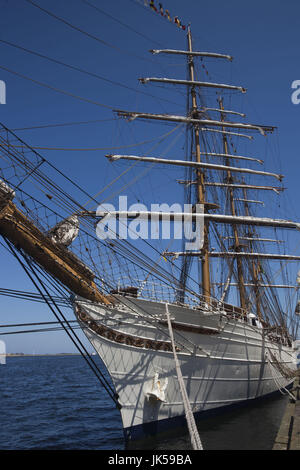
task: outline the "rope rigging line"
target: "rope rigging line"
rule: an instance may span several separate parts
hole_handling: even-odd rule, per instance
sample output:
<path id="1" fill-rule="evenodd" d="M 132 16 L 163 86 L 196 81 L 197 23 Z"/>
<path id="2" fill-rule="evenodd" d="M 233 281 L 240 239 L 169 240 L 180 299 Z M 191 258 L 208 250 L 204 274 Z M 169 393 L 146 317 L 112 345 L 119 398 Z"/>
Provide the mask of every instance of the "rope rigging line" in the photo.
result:
<path id="1" fill-rule="evenodd" d="M 280 322 L 284 323 L 283 317 L 284 313 L 283 313 L 279 303 L 279 299 L 274 291 L 269 289 L 265 290 L 260 289 L 260 292 L 256 293 L 253 292 L 249 294 L 250 303 L 254 304 L 259 300 L 263 299 L 265 303 L 265 311 L 267 307 L 270 313 L 271 311 L 271 317 L 278 323 L 278 317 Z M 254 275 L 253 272 L 253 263 L 247 260 L 248 261 L 243 262 L 244 268 L 244 273 L 248 272 L 249 279 L 252 279 Z M 269 268 L 265 265 L 264 270 L 266 271 L 265 275 L 266 283 L 270 283 L 275 277 L 273 274 L 274 270 Z M 263 248 L 255 242 L 252 247 L 256 246 L 257 249 L 254 248 L 254 252 L 260 252 Z M 216 234 L 215 243 L 223 243 L 218 234 Z M 243 205 L 237 205 L 236 206 L 239 210 L 245 207 Z M 279 272 L 283 270 L 283 263 L 281 263 Z M 217 195 L 213 199 L 217 204 L 218 200 Z M 235 155 L 237 152 L 234 146 L 231 142 Z M 228 251 L 228 248 L 224 245 L 225 249 L 221 251 Z M 234 277 L 237 278 L 237 273 L 234 271 Z M 215 224 L 212 223 L 211 225 L 215 230 Z M 245 236 L 241 230 L 240 236 Z M 268 322 L 269 320 L 266 313 L 264 312 Z M 247 193 L 242 197 L 247 198 Z M 230 206 L 228 209 L 224 209 L 223 211 L 230 210 Z M 262 282 L 262 277 L 259 281 Z M 259 276 L 262 276 L 261 272 Z M 291 307 L 289 310 L 292 311 Z M 209 190 L 212 191 L 213 188 Z M 252 215 L 251 213 L 248 215 Z"/>
<path id="2" fill-rule="evenodd" d="M 164 283 L 168 284 L 168 282 L 175 283 L 175 288 L 178 284 L 180 288 L 180 283 L 168 272 L 161 267 L 153 264 L 153 258 L 149 259 L 145 254 L 140 251 L 137 252 L 136 248 L 127 243 L 121 243 L 114 241 L 113 255 L 121 255 L 122 257 L 126 256 L 128 261 L 143 269 L 153 272 L 154 276 Z M 80 204 L 64 191 L 55 183 L 51 180 L 39 170 L 35 172 L 35 176 L 41 183 L 45 182 L 47 190 L 53 193 L 57 192 L 57 196 L 66 206 L 68 211 L 78 214 L 78 211 L 84 207 Z M 91 196 L 64 174 L 52 166 L 59 173 L 82 191 L 87 196 L 91 199 Z M 196 298 L 200 297 L 190 289 L 187 290 Z M 97 276 L 101 284 L 103 273 Z M 86 232 L 89 237 L 95 239 L 90 233 Z M 90 221 L 87 221 L 89 227 L 93 226 Z M 49 162 L 44 159 L 44 164 L 47 163 L 51 166 Z M 151 249 L 155 249 L 152 245 L 148 243 Z M 35 152 L 35 155 L 40 158 L 39 154 Z M 45 204 L 39 202 L 45 208 Z M 105 243 L 103 246 L 109 247 Z M 190 279 L 195 283 L 195 279 Z M 27 149 L 31 149 L 28 145 Z M 179 269 L 177 265 L 175 269 Z M 98 271 L 96 265 L 96 272 Z"/>
<path id="3" fill-rule="evenodd" d="M 22 51 L 57 64 L 84 74 L 116 86 L 118 86 L 137 93 L 142 94 L 146 96 L 173 104 L 177 104 L 167 99 L 156 97 L 153 95 L 141 90 L 137 88 L 135 89 L 129 86 L 124 84 L 99 75 L 98 73 L 90 72 L 77 66 L 71 65 L 61 61 L 37 52 L 23 47 L 14 43 L 1 39 L 0 38 L 0 43 L 13 47 Z M 25 76 L 22 77 L 25 78 Z"/>
<path id="4" fill-rule="evenodd" d="M 43 303 L 45 302 L 44 298 L 40 295 L 30 292 L 25 291 L 21 291 L 10 289 L 0 288 L 0 295 L 13 298 L 17 298 L 19 299 L 32 301 L 36 302 Z M 69 299 L 61 296 L 55 296 L 57 297 L 52 296 L 52 297 L 47 299 L 50 301 L 55 300 L 56 303 L 62 306 L 71 308 L 71 303 Z M 4 247 L 5 247 L 2 243 L 0 244 Z"/>
<path id="5" fill-rule="evenodd" d="M 44 174 L 39 171 L 37 176 L 41 179 L 41 183 L 45 181 L 49 187 L 46 186 L 47 190 L 53 193 L 56 189 L 58 197 L 65 197 L 68 202 L 68 206 L 72 213 L 78 213 L 79 208 L 83 211 L 84 207 L 74 200 L 52 180 L 50 181 Z M 123 241 L 122 246 L 116 239 L 114 243 L 115 243 L 120 251 L 120 254 L 125 251 L 129 257 L 128 259 L 131 259 L 140 266 L 141 259 L 145 261 L 148 267 L 153 266 L 153 260 L 147 258 L 147 255 L 131 245 L 127 240 Z M 41 159 L 65 179 L 71 183 L 85 195 L 92 199 L 90 194 L 89 194 L 76 183 L 52 164 L 41 156 L 23 141 L 17 137 L 14 133 L 10 131 L 4 126 L 3 127 L 6 131 L 11 134 L 26 147 L 32 150 L 37 157 Z M 155 269 L 154 273 L 161 275 L 166 279 L 170 279 L 170 273 L 160 267 L 159 270 Z M 144 240 L 146 244 L 160 255 L 161 253 L 146 240 Z M 171 281 L 166 281 L 173 283 L 178 284 L 178 281 L 172 277 Z M 36 201 L 44 207 L 47 207 L 43 202 Z M 100 241 L 90 234 L 88 235 L 99 242 Z M 189 290 L 192 295 L 198 295 Z M 71 209 L 70 202 L 74 205 Z M 34 199 L 33 197 L 28 194 L 26 195 Z M 11 182 L 5 181 L 9 184 Z M 50 211 L 54 212 L 51 208 Z M 196 283 L 192 278 L 191 280 Z M 123 246 L 125 242 L 126 246 Z M 21 154 L 22 157 L 25 157 Z M 98 201 L 96 201 L 98 205 Z"/>
<path id="6" fill-rule="evenodd" d="M 295 378 L 297 375 L 297 371 L 293 371 L 279 363 L 276 357 L 272 354 L 270 350 L 269 349 L 269 355 L 268 352 L 265 353 L 266 360 L 269 365 L 269 367 L 271 371 L 272 377 L 278 389 L 282 395 L 287 394 L 288 394 L 293 401 L 295 400 L 295 396 L 287 389 L 287 387 L 282 384 L 280 384 L 280 379 L 284 381 L 284 377 L 287 378 Z M 281 375 L 276 377 L 275 373 L 276 369 Z M 270 355 L 272 359 L 272 363 L 269 357 L 270 353 Z"/>
<path id="7" fill-rule="evenodd" d="M 117 192 L 101 201 L 101 205 L 102 204 L 108 200 L 119 194 L 126 189 L 131 186 L 138 180 L 142 178 L 154 168 L 156 164 L 155 163 L 151 163 L 151 164 L 143 170 L 130 181 L 125 183 Z M 177 140 L 181 137 L 181 133 L 177 134 L 173 139 L 173 140 L 164 151 L 161 155 L 163 156 L 168 153 L 168 152 L 175 144 Z M 174 131 L 181 127 L 180 125 L 167 134 L 171 134 Z M 162 141 L 159 141 L 154 148 L 159 145 Z M 153 148 L 148 152 L 149 154 L 150 152 Z M 132 167 L 134 166 L 136 165 L 132 165 Z"/>
<path id="8" fill-rule="evenodd" d="M 169 339 L 169 333 L 161 327 L 158 320 L 156 316 L 146 309 L 140 306 L 137 310 L 137 306 L 128 299 L 125 304 L 121 298 L 117 300 L 135 314 L 142 315 L 144 320 L 148 323 L 153 326 L 153 319 L 155 323 L 158 331 L 159 331 Z M 198 345 L 193 342 L 185 337 L 181 334 L 177 332 L 177 337 L 182 339 L 184 341 L 182 343 L 177 340 L 177 344 L 183 349 L 181 350 L 186 350 L 189 354 L 193 354 L 195 348 L 208 357 L 210 357 L 210 353 L 209 353 Z M 54 289 L 55 294 L 59 287 L 59 282 L 54 279 L 43 270 L 37 265 L 34 266 L 36 270 L 40 276 L 44 277 L 45 281 L 53 285 L 53 282 L 55 282 Z M 46 302 L 49 307 L 49 303 L 54 303 L 54 298 L 56 302 L 55 306 L 59 304 L 59 297 L 55 296 L 43 295 L 40 294 L 41 301 Z M 102 290 L 112 297 L 116 297 L 110 293 L 114 286 L 109 284 L 108 282 L 101 279 L 102 283 Z M 69 297 L 66 299 L 68 303 L 67 305 L 63 304 L 62 306 L 67 307 L 72 307 L 70 303 Z M 10 249 L 1 242 L 0 243 L 9 253 L 11 253 Z M 185 343 L 187 343 L 192 347 L 189 349 Z M 36 300 L 30 297 L 25 300 Z M 147 317 L 151 317 L 148 320 Z M 42 283 L 45 285 L 45 282 Z M 0 294 L 1 296 L 1 289 Z"/>
<path id="9" fill-rule="evenodd" d="M 121 21 L 110 14 L 104 11 L 97 6 L 97 7 L 86 0 L 81 0 L 84 4 L 88 5 L 103 15 L 115 21 L 141 37 L 142 37 L 150 42 L 159 46 L 160 47 L 162 47 L 162 45 L 151 38 L 138 31 L 122 21 Z"/>
<path id="10" fill-rule="evenodd" d="M 4 332 L 0 332 L 0 337 L 2 336 L 6 336 L 18 334 L 23 334 L 30 333 L 28 334 L 39 333 L 44 333 L 42 332 L 48 333 L 61 331 L 65 331 L 65 328 L 61 327 L 49 327 L 47 328 L 42 328 L 27 330 L 23 330 Z M 77 329 L 81 330 L 81 326 L 72 326 L 71 330 L 77 330 Z M 66 328 L 69 329 L 68 325 Z"/>
<path id="11" fill-rule="evenodd" d="M 119 249 L 119 254 L 125 258 L 126 257 L 134 263 L 142 267 L 148 271 L 153 270 L 155 276 L 159 280 L 166 283 L 166 285 L 179 282 L 175 278 L 171 277 L 170 279 L 170 273 L 166 271 L 162 268 L 156 269 L 157 267 L 152 264 L 153 260 L 149 258 L 143 253 L 133 247 L 125 239 L 126 246 L 118 244 L 118 240 L 114 240 L 115 247 L 114 250 Z M 94 240 L 99 244 L 99 239 L 87 232 L 83 229 L 81 229 L 81 233 L 82 232 Z M 36 201 L 42 204 L 45 208 L 49 209 L 47 206 L 39 201 Z M 55 213 L 61 220 L 62 216 L 63 215 Z M 103 282 L 102 278 L 98 276 L 99 281 Z M 71 211 L 76 213 L 76 207 Z M 193 294 L 191 290 L 190 292 L 193 296 L 197 294 Z M 27 195 L 29 196 L 34 200 L 33 196 Z M 111 289 L 114 286 L 110 286 Z M 135 251 L 130 251 L 133 249 Z M 52 212 L 54 211 L 50 209 Z M 77 210 L 78 213 L 78 207 Z"/>
<path id="12" fill-rule="evenodd" d="M 27 76 L 20 73 L 7 68 L 3 66 L 0 66 L 0 69 L 4 70 L 10 73 L 26 80 L 30 81 L 43 87 L 47 88 L 51 90 L 82 101 L 102 107 L 107 108 L 112 110 L 115 108 L 114 107 L 85 98 L 66 91 L 55 87 L 45 83 L 39 81 Z"/>
<path id="13" fill-rule="evenodd" d="M 72 29 L 108 47 L 124 54 L 124 53 L 131 56 L 143 61 L 152 62 L 150 59 L 148 59 L 141 57 L 126 50 L 120 48 L 105 41 L 99 37 L 87 32 L 80 28 L 72 24 L 66 20 L 53 13 L 48 10 L 45 9 L 36 3 L 31 0 L 24 0 L 28 3 L 42 11 L 51 17 L 63 23 Z"/>
<path id="14" fill-rule="evenodd" d="M 0 325 L 0 328 L 12 328 L 19 327 L 32 326 L 51 325 L 56 325 L 61 323 L 58 321 L 50 321 L 48 322 L 33 322 L 29 323 L 13 324 L 4 324 Z M 76 320 L 68 320 L 68 323 L 77 323 L 78 325 L 78 321 Z M 42 298 L 42 296 L 39 297 Z"/>
<path id="15" fill-rule="evenodd" d="M 163 20 L 167 20 L 169 24 L 171 24 L 176 25 L 180 30 L 185 31 L 187 27 L 184 25 L 182 23 L 178 16 L 172 17 L 168 9 L 164 9 L 162 3 L 158 3 L 158 6 L 155 5 L 155 1 L 153 0 L 130 0 L 136 4 L 138 4 L 148 10 L 152 12 L 157 14 L 157 17 Z"/>
<path id="16" fill-rule="evenodd" d="M 154 320 L 157 330 L 159 331 L 169 339 L 169 333 L 160 326 L 159 321 L 156 316 L 149 311 L 140 306 L 138 311 L 136 305 L 128 299 L 125 304 L 122 299 L 117 300 L 131 311 L 139 316 L 142 315 L 144 320 L 152 326 Z M 22 296 L 22 292 L 5 289 L 0 289 L 0 294 L 6 295 L 13 297 L 22 298 L 26 300 L 41 302 L 48 304 L 55 301 L 57 306 L 62 298 L 55 296 L 40 295 L 32 293 L 26 293 L 28 298 Z M 176 341 L 179 346 L 190 354 L 193 354 L 194 349 L 196 348 L 208 357 L 210 357 L 210 354 L 202 348 L 179 333 L 177 333 L 177 337 L 182 339 L 183 343 Z M 58 291 L 59 283 L 56 279 L 54 279 L 43 270 L 40 269 L 36 264 L 35 268 L 40 276 L 44 277 L 47 284 L 55 282 L 54 288 L 54 292 Z M 113 286 L 103 280 L 103 287 L 104 292 L 113 297 L 116 297 L 110 293 L 113 287 Z M 73 308 L 69 297 L 67 298 L 64 297 L 67 303 L 60 306 Z M 0 241 L 0 245 L 10 253 L 11 253 L 10 249 Z M 192 347 L 189 349 L 184 343 L 187 343 Z M 42 285 L 46 285 L 44 281 Z M 6 291 L 10 291 L 7 294 Z M 47 298 L 48 302 L 45 302 Z M 147 317 L 151 317 L 148 320 Z M 46 332 L 46 329 L 42 330 Z M 16 291 L 16 295 L 14 295 Z"/>
<path id="17" fill-rule="evenodd" d="M 84 121 L 70 122 L 64 123 L 48 124 L 36 126 L 17 128 L 12 129 L 13 132 L 28 130 L 42 129 L 69 126 L 86 124 L 90 124 L 102 122 L 115 121 L 115 118 L 107 118 L 109 119 L 104 119 L 94 120 Z"/>
<path id="18" fill-rule="evenodd" d="M 144 320 L 152 326 L 154 320 L 157 330 L 169 339 L 169 333 L 161 327 L 158 320 L 155 315 L 141 307 L 137 310 L 136 306 L 133 302 L 131 306 L 129 299 L 127 299 L 129 303 L 124 303 L 122 299 L 117 300 L 131 311 L 139 316 L 142 315 Z M 22 296 L 21 293 L 17 296 L 10 294 L 8 296 L 20 298 L 27 300 L 46 303 L 49 307 L 49 304 L 59 305 L 60 298 L 41 294 L 33 294 L 27 297 Z M 59 328 L 53 329 L 53 328 L 38 330 L 27 330 L 15 332 L 1 333 L 1 335 L 42 332 L 46 332 L 70 329 L 71 331 L 75 329 L 83 329 L 80 326 L 71 328 L 69 323 L 78 323 L 78 321 L 59 320 L 59 324 L 67 323 L 64 329 L 63 325 Z M 190 345 L 191 349 L 179 341 L 176 342 L 182 349 L 187 351 L 189 354 L 193 354 L 193 350 L 197 349 L 210 358 L 210 354 L 202 348 L 186 338 L 177 332 L 177 336 Z M 106 282 L 103 288 L 104 292 L 115 298 L 111 293 L 112 286 Z M 46 279 L 47 283 L 52 282 L 45 276 L 46 272 L 42 271 L 36 264 L 35 268 L 38 272 L 41 275 Z M 1 242 L 0 243 L 9 253 L 12 253 L 10 249 Z M 3 325 L 0 327 L 9 327 L 16 326 L 18 325 Z M 70 300 L 68 305 L 63 304 L 60 306 L 71 307 Z M 151 317 L 147 320 L 147 316 Z M 46 285 L 43 282 L 42 286 Z M 0 289 L 0 296 L 2 293 Z M 97 320 L 95 320 L 96 324 Z"/>
<path id="19" fill-rule="evenodd" d="M 71 148 L 51 147 L 31 146 L 32 149 L 37 150 L 43 150 L 66 151 L 88 151 L 111 150 L 116 150 L 124 148 L 131 148 L 140 146 L 158 141 L 160 143 L 167 137 L 179 128 L 181 126 L 177 126 L 172 130 L 153 139 L 147 140 L 140 142 L 132 144 L 125 145 L 119 146 L 104 147 L 90 148 Z M 20 145 L 15 145 L 7 144 L 8 147 L 19 148 L 23 149 L 27 147 L 27 145 L 24 146 Z M 1 142 L 0 147 L 5 146 L 5 144 Z"/>

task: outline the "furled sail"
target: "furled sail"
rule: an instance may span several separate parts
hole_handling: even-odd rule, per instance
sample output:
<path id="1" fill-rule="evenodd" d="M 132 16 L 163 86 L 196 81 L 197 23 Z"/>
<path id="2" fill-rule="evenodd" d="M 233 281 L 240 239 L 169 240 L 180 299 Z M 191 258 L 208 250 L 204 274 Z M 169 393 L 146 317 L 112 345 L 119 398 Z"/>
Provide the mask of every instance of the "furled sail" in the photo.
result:
<path id="1" fill-rule="evenodd" d="M 55 225 L 55 226 L 47 232 L 53 242 L 57 243 L 66 247 L 68 247 L 76 238 L 79 232 L 79 220 L 77 215 L 73 215 Z"/>

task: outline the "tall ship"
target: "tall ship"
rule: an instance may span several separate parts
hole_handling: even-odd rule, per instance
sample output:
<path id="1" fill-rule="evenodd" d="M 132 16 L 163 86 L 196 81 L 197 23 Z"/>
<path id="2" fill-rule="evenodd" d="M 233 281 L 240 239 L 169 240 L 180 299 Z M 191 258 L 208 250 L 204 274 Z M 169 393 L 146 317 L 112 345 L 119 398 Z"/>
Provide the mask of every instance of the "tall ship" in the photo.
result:
<path id="1" fill-rule="evenodd" d="M 278 218 L 276 205 L 284 189 L 281 174 L 265 167 L 261 156 L 251 150 L 252 140 L 272 139 L 275 126 L 247 123 L 246 115 L 231 105 L 232 94 L 245 94 L 244 86 L 207 81 L 204 64 L 211 59 L 216 63 L 233 60 L 228 54 L 194 50 L 191 29 L 186 29 L 186 45 L 182 50 L 168 49 L 151 50 L 154 60 L 159 56 L 185 58 L 186 70 L 179 78 L 159 77 L 139 77 L 140 84 L 146 87 L 152 84 L 176 89 L 186 103 L 186 114 L 180 114 L 115 109 L 115 115 L 129 127 L 139 125 L 168 125 L 168 136 L 178 130 L 183 133 L 186 145 L 180 159 L 178 146 L 158 155 L 154 150 L 146 154 L 109 154 L 102 157 L 122 175 L 131 164 L 159 178 L 166 177 L 153 190 L 151 207 L 145 205 L 146 199 L 137 199 L 129 206 L 126 189 L 115 198 L 115 206 L 100 201 L 2 124 L 0 130 L 0 232 L 8 250 L 14 255 L 54 313 L 62 322 L 60 298 L 72 308 L 82 330 L 103 362 L 111 379 L 100 377 L 120 412 L 126 439 L 133 440 L 184 424 L 189 414 L 200 416 L 232 406 L 244 404 L 279 391 L 287 391 L 296 374 L 296 358 L 294 342 L 297 338 L 299 313 L 297 265 L 300 257 L 293 249 L 300 227 L 300 222 Z M 93 202 L 94 209 L 87 208 L 86 200 Z M 73 335 L 72 325 L 68 325 L 67 334 Z"/>

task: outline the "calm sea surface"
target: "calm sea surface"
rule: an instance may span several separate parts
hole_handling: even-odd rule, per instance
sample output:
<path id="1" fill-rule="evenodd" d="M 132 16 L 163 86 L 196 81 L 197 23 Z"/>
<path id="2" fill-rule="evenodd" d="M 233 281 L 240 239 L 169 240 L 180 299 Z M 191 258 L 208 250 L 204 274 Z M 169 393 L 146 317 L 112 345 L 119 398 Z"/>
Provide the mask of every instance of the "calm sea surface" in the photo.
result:
<path id="1" fill-rule="evenodd" d="M 81 356 L 46 356 L 44 357 L 8 357 L 5 365 L 0 365 L 0 449 L 42 449 L 121 450 L 125 449 L 120 415 L 86 364 Z M 211 450 L 271 450 L 288 398 L 281 395 L 275 398 L 260 401 L 244 408 L 227 412 L 215 417 L 199 420 L 197 424 L 204 449 Z M 131 447 L 137 449 L 155 449 L 176 450 L 191 449 L 188 435 L 183 433 L 154 441 L 150 440 Z"/>

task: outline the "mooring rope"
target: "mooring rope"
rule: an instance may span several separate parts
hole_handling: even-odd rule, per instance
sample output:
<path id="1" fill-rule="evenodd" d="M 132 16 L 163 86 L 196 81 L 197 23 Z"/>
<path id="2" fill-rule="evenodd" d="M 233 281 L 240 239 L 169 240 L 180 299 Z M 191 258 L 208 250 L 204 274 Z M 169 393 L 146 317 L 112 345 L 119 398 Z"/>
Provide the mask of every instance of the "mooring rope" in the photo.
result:
<path id="1" fill-rule="evenodd" d="M 272 377 L 279 391 L 284 395 L 284 394 L 288 394 L 294 401 L 295 399 L 294 395 L 285 387 L 286 386 L 280 384 L 280 379 L 286 378 L 292 378 L 292 372 L 294 372 L 293 377 L 296 377 L 296 373 L 290 369 L 288 370 L 291 371 L 289 377 L 282 372 L 283 365 L 281 363 L 281 367 L 278 367 L 279 363 L 276 357 L 269 351 L 270 354 L 273 361 L 272 363 L 271 361 L 267 351 L 265 356 L 268 363 L 271 371 Z M 275 372 L 275 369 L 279 371 L 280 375 L 276 377 L 273 371 Z"/>
<path id="2" fill-rule="evenodd" d="M 184 406 L 186 418 L 187 423 L 192 445 L 194 450 L 203 450 L 203 448 L 194 417 L 190 404 L 187 393 L 184 383 L 182 374 L 179 362 L 176 351 L 172 326 L 171 322 L 168 308 L 168 304 L 166 304 L 166 314 L 168 325 L 169 333 L 171 341 L 174 358 L 175 362 L 175 366 L 179 384 Z"/>

